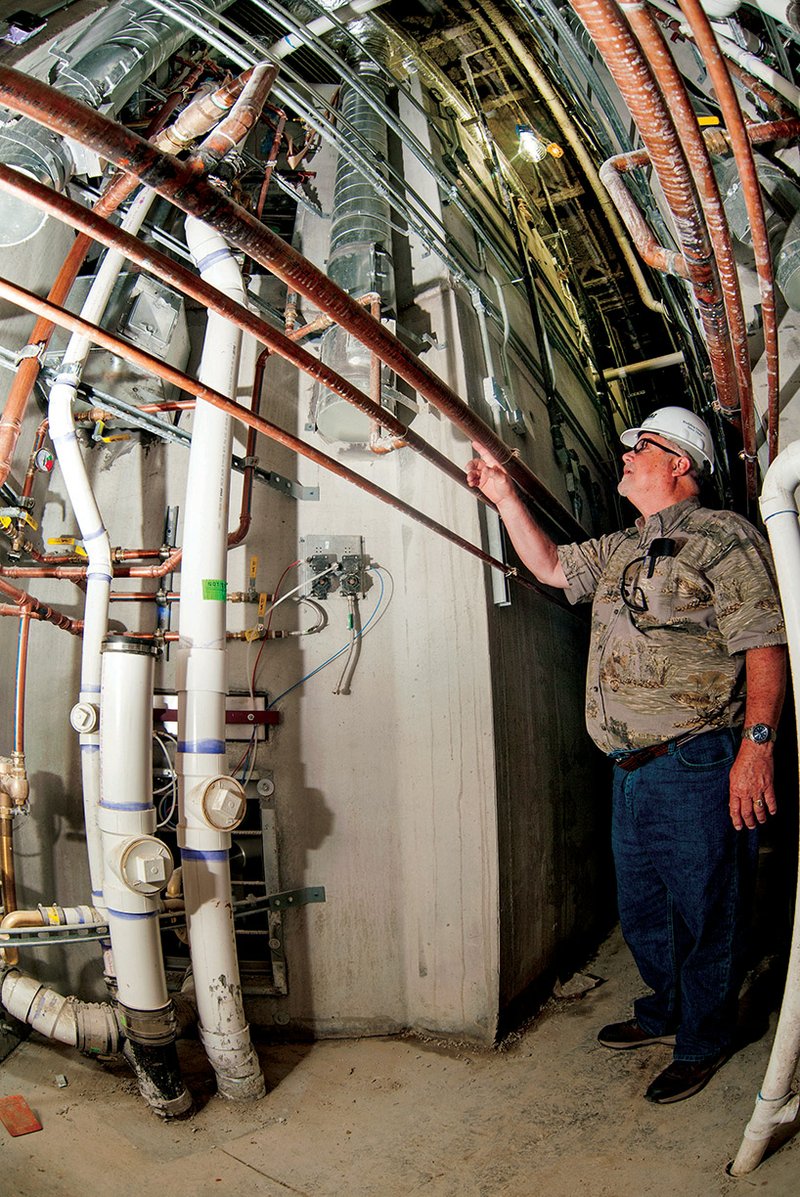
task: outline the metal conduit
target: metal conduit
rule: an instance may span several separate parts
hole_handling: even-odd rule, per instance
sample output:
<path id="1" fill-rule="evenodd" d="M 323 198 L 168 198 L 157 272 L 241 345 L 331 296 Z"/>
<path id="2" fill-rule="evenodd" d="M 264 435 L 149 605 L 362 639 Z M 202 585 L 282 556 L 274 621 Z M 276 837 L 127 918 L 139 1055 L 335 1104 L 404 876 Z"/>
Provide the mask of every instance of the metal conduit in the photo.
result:
<path id="1" fill-rule="evenodd" d="M 636 40 L 613 0 L 570 0 L 571 5 L 594 40 L 637 125 L 661 184 L 666 200 L 673 215 L 679 240 L 689 271 L 700 313 L 719 404 L 723 411 L 739 411 L 740 400 L 720 282 L 700 203 L 672 117 L 663 96 Z"/>
<path id="2" fill-rule="evenodd" d="M 761 297 L 768 398 L 768 459 L 771 464 L 777 454 L 779 410 L 779 355 L 774 282 L 771 253 L 762 197 L 751 146 L 744 120 L 728 69 L 708 19 L 698 0 L 677 0 L 689 23 L 710 75 L 724 117 L 742 184 L 743 194 L 749 219 Z"/>
<path id="3" fill-rule="evenodd" d="M 55 323 L 92 341 L 138 367 L 154 374 L 185 392 L 196 395 L 242 423 L 326 469 L 397 510 L 509 577 L 561 606 L 567 605 L 533 581 L 444 526 L 293 435 L 154 357 L 113 336 L 7 280 L 0 279 L 0 296 L 34 313 L 44 315 Z"/>
<path id="4" fill-rule="evenodd" d="M 0 68 L 0 98 L 7 106 L 95 149 L 111 162 L 139 178 L 186 213 L 197 216 L 217 229 L 232 243 L 314 303 L 376 353 L 391 368 L 456 425 L 468 439 L 489 450 L 523 492 L 535 501 L 569 535 L 583 535 L 583 529 L 512 450 L 440 379 L 382 325 L 308 261 L 238 205 L 181 164 L 164 155 L 130 131 L 63 96 L 46 85 L 10 68 Z"/>

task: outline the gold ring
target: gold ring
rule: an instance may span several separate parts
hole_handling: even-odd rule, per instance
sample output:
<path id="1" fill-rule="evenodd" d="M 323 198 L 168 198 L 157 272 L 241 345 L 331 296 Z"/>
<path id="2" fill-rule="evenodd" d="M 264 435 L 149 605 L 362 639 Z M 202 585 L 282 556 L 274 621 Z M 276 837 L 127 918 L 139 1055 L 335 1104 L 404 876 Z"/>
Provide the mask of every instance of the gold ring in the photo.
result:
<path id="1" fill-rule="evenodd" d="M 762 799 L 757 799 L 754 804 L 756 808 L 760 809 L 764 807 L 764 800 Z"/>

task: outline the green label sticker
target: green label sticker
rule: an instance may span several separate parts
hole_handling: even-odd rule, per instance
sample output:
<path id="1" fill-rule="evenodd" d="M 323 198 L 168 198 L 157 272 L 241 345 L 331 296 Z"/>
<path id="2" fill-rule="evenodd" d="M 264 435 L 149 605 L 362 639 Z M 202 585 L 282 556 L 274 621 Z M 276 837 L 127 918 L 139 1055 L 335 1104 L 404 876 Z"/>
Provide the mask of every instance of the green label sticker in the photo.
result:
<path id="1" fill-rule="evenodd" d="M 225 601 L 227 596 L 227 581 L 218 579 L 202 579 L 202 597 L 206 600 Z"/>

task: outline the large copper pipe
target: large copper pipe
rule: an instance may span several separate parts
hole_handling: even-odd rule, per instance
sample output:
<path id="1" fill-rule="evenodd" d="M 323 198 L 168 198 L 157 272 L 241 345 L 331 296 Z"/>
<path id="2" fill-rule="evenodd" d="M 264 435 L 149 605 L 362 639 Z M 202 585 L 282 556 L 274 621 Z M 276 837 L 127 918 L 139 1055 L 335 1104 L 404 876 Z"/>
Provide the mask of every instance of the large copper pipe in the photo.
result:
<path id="1" fill-rule="evenodd" d="M 768 459 L 771 464 L 777 454 L 779 413 L 779 350 L 773 266 L 761 191 L 751 145 L 737 96 L 725 61 L 707 16 L 698 0 L 677 0 L 687 19 L 712 81 L 724 118 L 742 185 L 742 192 L 748 216 L 759 283 L 767 381 L 768 429 Z"/>
<path id="2" fill-rule="evenodd" d="M 278 74 L 278 67 L 262 63 L 252 69 L 249 79 L 230 112 L 206 137 L 189 159 L 189 164 L 198 164 L 202 171 L 210 170 L 238 145 L 243 142 L 258 119 Z"/>
<path id="3" fill-rule="evenodd" d="M 109 334 L 103 330 L 6 280 L 0 279 L 0 296 L 37 314 L 44 315 L 68 330 L 86 338 L 140 368 L 152 373 L 183 391 L 194 394 L 236 419 L 296 453 L 308 459 L 414 520 L 507 576 L 516 578 L 522 585 L 550 597 L 538 584 L 518 574 L 518 570 L 491 556 L 478 547 L 418 510 L 357 474 L 339 462 L 225 396 L 178 371 L 160 360 Z M 131 570 L 127 576 L 153 576 L 147 570 Z M 8 585 L 0 577 L 0 589 Z"/>
<path id="4" fill-rule="evenodd" d="M 217 311 L 270 348 L 277 354 L 373 418 L 378 418 L 391 432 L 405 438 L 407 445 L 461 486 L 467 487 L 463 469 L 431 446 L 385 409 L 375 405 L 371 399 L 294 341 L 165 255 L 91 213 L 66 197 L 47 188 L 7 166 L 0 164 L 0 187 L 33 203 L 60 219 L 86 231 L 97 240 L 118 250 L 131 260 L 211 309 Z M 575 535 L 583 535 L 580 526 L 540 483 L 540 491 L 550 497 L 544 508 L 555 521 Z M 352 301 L 360 310 L 362 301 Z M 506 445 L 505 456 L 511 452 Z"/>
<path id="5" fill-rule="evenodd" d="M 43 83 L 10 68 L 0 68 L 0 101 L 15 111 L 21 112 L 64 136 L 72 137 L 132 174 L 181 209 L 212 226 L 231 243 L 282 279 L 288 286 L 313 302 L 359 340 L 454 423 L 468 439 L 488 449 L 523 491 L 569 534 L 584 534 L 578 523 L 506 444 L 457 395 L 388 330 L 314 266 L 249 213 L 187 167 L 166 156 L 137 135 Z M 715 300 L 701 288 L 716 358 L 720 332 L 710 316 L 715 310 Z M 700 279 L 705 262 L 690 245 L 692 264 Z M 721 388 L 725 376 L 718 363 Z"/>
<path id="6" fill-rule="evenodd" d="M 636 40 L 613 0 L 570 0 L 571 5 L 586 27 L 631 112 L 650 157 L 674 220 L 677 234 L 698 305 L 719 403 L 722 409 L 736 411 L 740 406 L 739 391 L 719 278 L 700 203 L 673 120 L 663 96 Z"/>
<path id="7" fill-rule="evenodd" d="M 618 0 L 642 48 L 669 107 L 700 198 L 720 278 L 731 338 L 740 399 L 742 432 L 745 453 L 748 493 L 754 498 L 756 493 L 755 456 L 755 428 L 753 406 L 753 388 L 746 323 L 738 275 L 728 223 L 709 153 L 683 80 L 650 8 L 636 0 Z"/>

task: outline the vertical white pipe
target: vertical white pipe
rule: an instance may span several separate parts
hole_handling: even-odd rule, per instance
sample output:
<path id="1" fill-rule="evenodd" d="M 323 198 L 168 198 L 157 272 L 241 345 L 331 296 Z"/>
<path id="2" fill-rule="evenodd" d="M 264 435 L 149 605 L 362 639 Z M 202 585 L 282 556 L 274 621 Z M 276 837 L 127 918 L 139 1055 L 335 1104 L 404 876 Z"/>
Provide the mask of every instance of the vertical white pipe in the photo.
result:
<path id="1" fill-rule="evenodd" d="M 68 341 L 57 380 L 50 392 L 48 413 L 51 436 L 88 558 L 79 704 L 72 713 L 72 724 L 79 733 L 85 821 L 93 905 L 102 903 L 103 869 L 101 837 L 97 822 L 100 797 L 100 777 L 98 715 L 101 680 L 101 646 L 107 630 L 109 597 L 112 574 L 110 540 L 95 498 L 76 434 L 72 409 L 90 345 L 89 339 L 74 334 Z M 121 253 L 108 251 L 81 309 L 81 316 L 92 323 L 99 323 L 124 262 Z M 153 190 L 145 189 L 134 200 L 122 223 L 122 228 L 135 235 L 141 226 L 155 197 Z"/>
<path id="2" fill-rule="evenodd" d="M 744 1132 L 744 1137 L 731 1169 L 732 1175 L 744 1175 L 754 1170 L 761 1160 L 773 1133 L 780 1124 L 793 1120 L 798 1111 L 798 1099 L 791 1087 L 800 1054 L 800 878 L 799 874 L 792 940 L 783 999 L 771 1055 L 752 1116 Z M 800 441 L 796 441 L 781 452 L 767 472 L 760 501 L 761 510 L 772 548 L 786 625 L 797 718 L 800 722 L 800 529 L 795 493 L 800 482 Z"/>
<path id="3" fill-rule="evenodd" d="M 182 564 L 179 641 L 177 653 L 179 842 L 182 852 L 182 874 L 201 1038 L 217 1077 L 220 1094 L 237 1099 L 261 1097 L 265 1086 L 244 1015 L 234 933 L 229 858 L 231 820 L 214 816 L 206 799 L 215 785 L 224 802 L 242 803 L 243 796 L 214 782 L 228 771 L 225 747 L 227 545 L 232 421 L 222 413 L 199 399 L 195 411 L 187 485 Z M 240 271 L 229 246 L 220 235 L 192 217 L 186 220 L 187 244 L 203 278 L 241 304 L 247 304 Z M 204 349 L 199 370 L 200 380 L 232 398 L 236 396 L 241 332 L 215 313 L 209 313 Z"/>
<path id="4" fill-rule="evenodd" d="M 98 819 L 103 839 L 105 868 L 103 897 L 107 913 L 116 969 L 118 1001 L 137 1010 L 158 1010 L 169 1004 L 159 933 L 160 891 L 165 888 L 173 869 L 169 850 L 155 838 L 156 818 L 152 794 L 152 743 L 154 648 L 153 641 L 135 641 L 125 636 L 113 636 L 106 641 L 102 656 L 101 799 Z"/>

